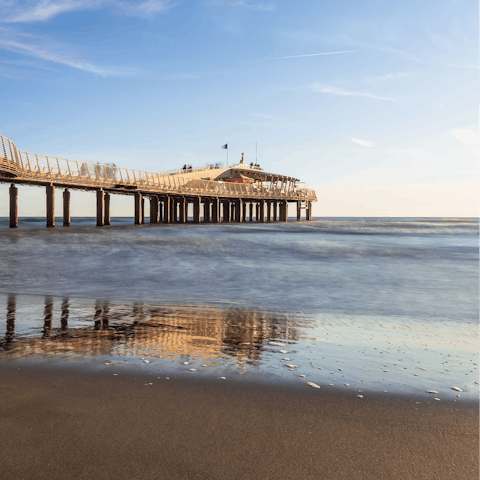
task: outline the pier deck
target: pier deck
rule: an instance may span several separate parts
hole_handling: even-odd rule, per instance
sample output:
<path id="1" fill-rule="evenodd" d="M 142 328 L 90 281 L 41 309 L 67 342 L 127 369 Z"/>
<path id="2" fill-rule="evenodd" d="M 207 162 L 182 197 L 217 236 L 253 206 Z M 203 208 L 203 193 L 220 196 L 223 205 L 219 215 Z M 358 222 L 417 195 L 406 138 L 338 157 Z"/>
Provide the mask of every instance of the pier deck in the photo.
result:
<path id="1" fill-rule="evenodd" d="M 203 222 L 242 222 L 255 220 L 260 222 L 269 221 L 287 221 L 288 203 L 295 202 L 297 206 L 297 220 L 301 220 L 301 212 L 304 208 L 307 221 L 311 219 L 311 203 L 317 200 L 315 191 L 299 185 L 297 178 L 264 172 L 259 168 L 246 165 L 194 167 L 155 173 L 117 167 L 113 165 L 97 164 L 32 153 L 19 150 L 13 142 L 6 137 L 0 136 L 0 183 L 10 183 L 10 228 L 18 227 L 18 191 L 17 184 L 42 186 L 46 187 L 46 225 L 52 228 L 55 224 L 55 188 L 63 188 L 63 226 L 70 226 L 70 189 L 96 191 L 97 209 L 97 226 L 110 225 L 110 194 L 131 195 L 135 197 L 135 224 L 144 224 L 144 196 L 150 199 L 150 223 L 185 223 L 187 219 L 188 205 L 193 204 L 193 223 L 201 223 L 203 203 Z M 247 184 L 225 180 L 234 174 L 248 179 Z M 250 216 L 246 216 L 248 203 Z"/>

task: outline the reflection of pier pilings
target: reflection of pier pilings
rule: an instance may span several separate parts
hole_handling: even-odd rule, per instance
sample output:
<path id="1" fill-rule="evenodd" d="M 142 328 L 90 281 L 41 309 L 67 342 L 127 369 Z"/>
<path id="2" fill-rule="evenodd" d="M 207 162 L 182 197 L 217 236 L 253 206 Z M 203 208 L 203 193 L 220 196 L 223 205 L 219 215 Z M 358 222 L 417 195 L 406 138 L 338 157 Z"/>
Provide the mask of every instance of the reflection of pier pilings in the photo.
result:
<path id="1" fill-rule="evenodd" d="M 46 338 L 51 336 L 52 327 L 53 313 L 54 302 L 53 298 L 50 297 L 46 297 L 45 300 L 44 316 L 44 320 L 43 337 Z"/>
<path id="2" fill-rule="evenodd" d="M 167 357 L 176 355 L 187 356 L 200 356 L 207 358 L 230 357 L 240 365 L 257 363 L 265 353 L 265 347 L 269 340 L 296 341 L 301 334 L 295 318 L 238 308 L 232 309 L 177 307 L 144 304 L 140 302 L 122 305 L 99 300 L 90 304 L 90 310 L 85 320 L 83 304 L 80 316 L 76 313 L 75 301 L 63 298 L 58 306 L 60 325 L 53 327 L 54 301 L 52 297 L 45 297 L 42 333 L 22 337 L 14 334 L 16 311 L 18 303 L 14 295 L 9 295 L 7 305 L 7 329 L 5 338 L 0 339 L 0 349 L 16 357 L 39 354 L 64 353 L 86 355 L 107 355 L 120 356 L 145 355 Z M 78 319 L 82 323 L 76 326 Z"/>
<path id="3" fill-rule="evenodd" d="M 102 301 L 97 301 L 95 305 L 94 328 L 94 330 L 101 330 L 108 329 L 109 323 L 109 307 L 108 302 Z"/>
<path id="4" fill-rule="evenodd" d="M 69 306 L 69 300 L 65 298 L 62 302 L 61 310 L 61 329 L 62 331 L 66 331 L 68 327 Z"/>
<path id="5" fill-rule="evenodd" d="M 16 299 L 15 295 L 10 294 L 8 297 L 7 304 L 6 325 L 5 344 L 10 344 L 12 341 L 14 336 L 15 326 L 16 304 Z"/>

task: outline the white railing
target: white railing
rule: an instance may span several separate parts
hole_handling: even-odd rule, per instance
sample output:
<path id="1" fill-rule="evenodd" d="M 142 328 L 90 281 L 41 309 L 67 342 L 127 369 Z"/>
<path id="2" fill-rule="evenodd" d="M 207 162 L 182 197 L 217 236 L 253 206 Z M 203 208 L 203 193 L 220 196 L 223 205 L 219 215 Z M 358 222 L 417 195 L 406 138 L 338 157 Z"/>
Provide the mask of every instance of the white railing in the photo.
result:
<path id="1" fill-rule="evenodd" d="M 13 142 L 6 137 L 0 136 L 1 143 L 0 151 L 0 176 L 4 182 L 10 177 L 15 177 L 28 181 L 58 184 L 63 186 L 120 189 L 126 189 L 130 188 L 153 194 L 167 193 L 171 194 L 258 198 L 295 199 L 311 201 L 316 201 L 316 196 L 314 190 L 299 187 L 292 184 L 241 184 L 233 182 L 225 182 L 184 178 L 173 174 L 153 173 L 107 165 L 84 162 L 37 154 L 18 150 Z"/>

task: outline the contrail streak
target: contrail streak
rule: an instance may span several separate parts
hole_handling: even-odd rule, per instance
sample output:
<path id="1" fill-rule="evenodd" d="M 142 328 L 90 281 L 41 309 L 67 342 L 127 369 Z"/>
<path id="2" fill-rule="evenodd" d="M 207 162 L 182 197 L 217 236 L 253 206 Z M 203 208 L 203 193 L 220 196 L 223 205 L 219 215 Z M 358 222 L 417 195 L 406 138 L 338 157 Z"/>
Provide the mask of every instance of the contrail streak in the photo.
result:
<path id="1" fill-rule="evenodd" d="M 278 57 L 274 58 L 277 59 L 297 58 L 304 57 L 317 56 L 328 55 L 339 54 L 348 53 L 352 53 L 356 51 L 340 51 L 338 52 L 331 52 L 321 53 L 309 54 L 292 56 Z"/>

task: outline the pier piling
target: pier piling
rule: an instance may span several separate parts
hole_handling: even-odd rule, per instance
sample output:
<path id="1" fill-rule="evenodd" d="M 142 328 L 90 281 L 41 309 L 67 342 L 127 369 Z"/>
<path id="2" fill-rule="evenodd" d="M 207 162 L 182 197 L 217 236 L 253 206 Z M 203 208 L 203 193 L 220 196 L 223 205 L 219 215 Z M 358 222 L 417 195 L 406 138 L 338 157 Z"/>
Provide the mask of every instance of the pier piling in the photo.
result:
<path id="1" fill-rule="evenodd" d="M 262 223 L 266 222 L 265 221 L 265 200 L 261 199 L 263 200 L 259 200 L 259 217 L 260 215 L 259 221 Z"/>
<path id="2" fill-rule="evenodd" d="M 149 198 L 150 204 L 150 223 L 153 224 L 157 224 L 159 220 L 159 211 L 158 207 L 159 203 L 158 201 L 158 197 L 154 196 L 153 196 Z"/>
<path id="3" fill-rule="evenodd" d="M 70 191 L 66 188 L 63 193 L 63 226 L 65 227 L 69 227 L 71 222 L 70 205 Z"/>
<path id="4" fill-rule="evenodd" d="M 212 220 L 215 224 L 220 222 L 220 204 L 219 199 L 220 198 L 216 197 L 212 199 Z"/>
<path id="5" fill-rule="evenodd" d="M 96 216 L 97 226 L 104 226 L 104 190 L 100 189 L 96 191 L 96 207 L 97 205 Z"/>
<path id="6" fill-rule="evenodd" d="M 188 208 L 188 204 L 186 201 L 185 197 L 181 197 L 179 200 L 179 210 L 180 208 L 179 217 L 179 222 L 182 223 L 186 223 L 187 221 Z"/>
<path id="7" fill-rule="evenodd" d="M 18 188 L 12 183 L 9 189 L 9 199 L 10 203 L 9 208 L 9 228 L 18 228 Z"/>
<path id="8" fill-rule="evenodd" d="M 135 218 L 134 223 L 138 225 L 142 224 L 142 220 L 143 216 L 141 211 L 142 209 L 143 204 L 142 199 L 142 194 L 141 194 L 137 192 L 134 197 L 135 199 L 135 209 L 134 216 Z"/>
<path id="9" fill-rule="evenodd" d="M 51 184 L 46 186 L 46 224 L 47 228 L 51 228 L 55 227 L 55 187 Z"/>
<path id="10" fill-rule="evenodd" d="M 199 224 L 200 222 L 200 206 L 201 198 L 199 197 L 194 197 L 193 202 L 193 221 L 195 224 Z"/>
<path id="11" fill-rule="evenodd" d="M 301 201 L 297 201 L 296 205 L 297 207 L 297 221 L 301 221 L 301 209 L 302 203 Z"/>
<path id="12" fill-rule="evenodd" d="M 109 193 L 105 193 L 104 196 L 104 225 L 110 225 L 111 221 L 110 204 L 110 198 L 111 198 Z"/>

